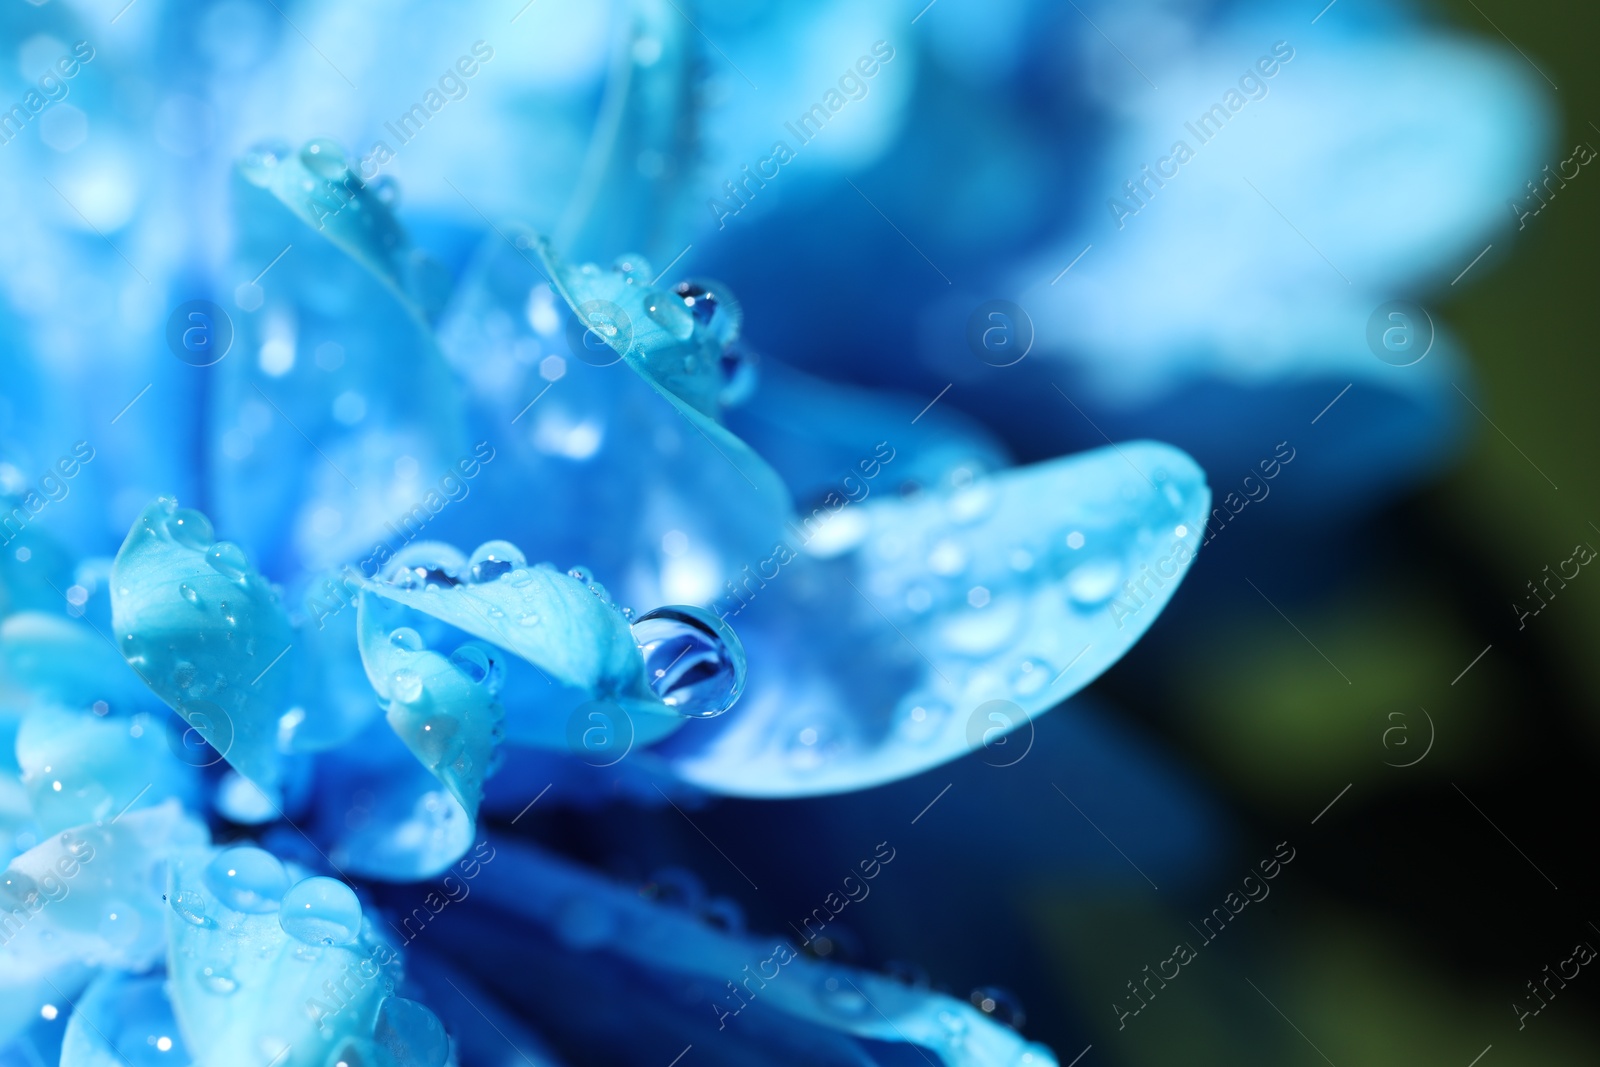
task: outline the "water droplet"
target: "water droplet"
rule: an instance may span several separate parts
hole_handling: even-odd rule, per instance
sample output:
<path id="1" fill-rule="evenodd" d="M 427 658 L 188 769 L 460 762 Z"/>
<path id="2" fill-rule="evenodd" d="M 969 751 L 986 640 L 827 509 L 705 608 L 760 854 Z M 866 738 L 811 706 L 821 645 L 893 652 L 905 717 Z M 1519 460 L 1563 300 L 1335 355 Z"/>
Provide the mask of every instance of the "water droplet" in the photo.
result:
<path id="1" fill-rule="evenodd" d="M 199 893 L 192 891 L 184 891 L 171 896 L 169 904 L 173 911 L 190 924 L 199 927 L 212 927 L 216 925 L 205 913 L 204 900 Z"/>
<path id="2" fill-rule="evenodd" d="M 289 155 L 290 149 L 287 144 L 273 141 L 260 143 L 252 147 L 244 154 L 239 163 L 239 169 L 242 175 L 253 184 L 262 187 L 268 184 L 275 169 L 283 159 Z"/>
<path id="3" fill-rule="evenodd" d="M 692 336 L 695 325 L 695 317 L 686 306 L 684 301 L 674 296 L 658 291 L 652 291 L 645 294 L 646 311 L 650 319 L 657 323 L 677 341 L 686 341 Z"/>
<path id="4" fill-rule="evenodd" d="M 205 871 L 206 886 L 222 903 L 233 910 L 253 914 L 264 914 L 278 910 L 279 904 L 289 887 L 288 876 L 282 864 L 271 853 L 255 847 L 241 846 L 224 850 L 211 860 Z"/>
<path id="5" fill-rule="evenodd" d="M 337 180 L 345 177 L 349 172 L 344 154 L 338 143 L 326 138 L 318 138 L 307 143 L 300 152 L 301 163 L 310 171 L 319 177 L 330 180 Z"/>
<path id="6" fill-rule="evenodd" d="M 486 679 L 491 671 L 492 658 L 482 646 L 474 643 L 468 643 L 461 646 L 452 653 L 450 661 L 473 682 L 480 683 Z"/>
<path id="7" fill-rule="evenodd" d="M 203 988 L 215 994 L 225 996 L 230 994 L 238 988 L 238 982 L 223 968 L 207 966 L 202 969 L 199 975 L 199 981 Z"/>
<path id="8" fill-rule="evenodd" d="M 360 928 L 362 913 L 360 904 L 353 890 L 340 880 L 323 876 L 313 876 L 294 885 L 283 898 L 279 918 L 281 928 L 289 935 L 307 944 L 326 946 L 347 944 L 355 938 Z"/>
<path id="9" fill-rule="evenodd" d="M 1018 695 L 1027 695 L 1037 692 L 1047 684 L 1053 676 L 1051 666 L 1042 660 L 1030 657 L 1020 663 L 1012 679 L 1013 688 Z"/>
<path id="10" fill-rule="evenodd" d="M 449 588 L 460 584 L 461 576 L 467 572 L 467 561 L 460 551 L 449 545 L 433 542 L 417 542 L 402 548 L 388 564 L 383 573 L 383 581 L 406 589 L 421 590 L 428 588 Z"/>
<path id="11" fill-rule="evenodd" d="M 742 694 L 746 670 L 745 652 L 736 634 L 724 622 L 700 608 L 689 606 L 668 606 L 649 611 L 632 624 L 632 633 L 644 656 L 647 681 L 657 696 L 683 716 L 710 717 L 726 712 Z"/>
<path id="12" fill-rule="evenodd" d="M 408 627 L 399 627 L 389 633 L 389 642 L 395 647 L 410 652 L 419 652 L 423 650 L 424 644 L 422 637 L 415 629 Z"/>
<path id="13" fill-rule="evenodd" d="M 187 583 L 180 583 L 179 589 L 180 593 L 185 600 L 190 603 L 198 606 L 200 602 L 199 594 Z"/>
<path id="14" fill-rule="evenodd" d="M 526 556 L 514 545 L 502 539 L 481 544 L 473 553 L 469 561 L 468 570 L 469 580 L 474 583 L 491 582 L 512 571 L 526 566 Z"/>
<path id="15" fill-rule="evenodd" d="M 567 574 L 571 577 L 587 585 L 592 583 L 594 580 L 592 572 L 586 567 L 579 565 L 575 565 L 568 570 Z"/>
<path id="16" fill-rule="evenodd" d="M 167 531 L 175 543 L 199 551 L 205 551 L 215 540 L 214 528 L 208 518 L 198 510 L 179 508 L 167 518 Z"/>
<path id="17" fill-rule="evenodd" d="M 1073 569 L 1066 577 L 1066 586 L 1068 595 L 1074 605 L 1084 609 L 1094 608 L 1108 600 L 1115 592 L 1123 574 L 1121 564 L 1109 558 L 1086 562 Z"/>
<path id="18" fill-rule="evenodd" d="M 232 580 L 243 580 L 249 572 L 249 563 L 242 549 L 230 542 L 221 541 L 211 545 L 206 554 L 206 560 L 215 571 Z"/>
<path id="19" fill-rule="evenodd" d="M 1025 1014 L 1019 1000 L 1015 996 L 997 987 L 987 986 L 974 989 L 968 998 L 972 1004 L 985 1014 L 1012 1029 L 1020 1031 L 1025 1021 Z"/>
<path id="20" fill-rule="evenodd" d="M 422 676 L 417 672 L 408 668 L 401 668 L 391 673 L 389 680 L 390 691 L 392 699 L 408 704 L 415 703 L 421 699 L 424 689 Z"/>
<path id="21" fill-rule="evenodd" d="M 742 311 L 738 302 L 722 284 L 708 279 L 691 279 L 677 284 L 672 289 L 688 309 L 697 323 L 704 327 L 719 349 L 725 348 L 737 339 L 742 319 Z"/>
<path id="22" fill-rule="evenodd" d="M 612 262 L 612 270 L 622 276 L 627 283 L 634 284 L 645 281 L 653 276 L 648 261 L 643 257 L 634 253 L 620 255 Z"/>

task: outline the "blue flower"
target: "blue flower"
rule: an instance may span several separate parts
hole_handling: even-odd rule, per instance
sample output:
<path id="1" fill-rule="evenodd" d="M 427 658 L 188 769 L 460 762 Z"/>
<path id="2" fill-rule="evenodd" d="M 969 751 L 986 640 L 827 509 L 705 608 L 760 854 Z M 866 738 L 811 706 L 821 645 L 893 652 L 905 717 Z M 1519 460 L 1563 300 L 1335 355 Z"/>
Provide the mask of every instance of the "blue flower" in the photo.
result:
<path id="1" fill-rule="evenodd" d="M 405 8 L 144 2 L 104 24 L 54 4 L 1 15 L 29 80 L 0 80 L 0 184 L 31 212 L 3 239 L 7 392 L 0 406 L 0 989 L 0 1062 L 418 1066 L 588 1058 L 666 1062 L 690 1045 L 742 1061 L 891 1062 L 915 1048 L 948 1064 L 1053 1064 L 998 993 L 969 1002 L 835 961 L 819 931 L 749 932 L 737 906 L 676 877 L 638 888 L 575 863 L 513 828 L 528 813 L 618 803 L 694 811 L 714 796 L 803 797 L 866 789 L 1034 741 L 1037 718 L 1103 674 L 1150 628 L 1189 571 L 1213 510 L 1202 466 L 1162 436 L 1224 458 L 1256 447 L 1269 402 L 1349 374 L 1387 416 L 1340 475 L 1449 421 L 1437 402 L 1450 348 L 1403 381 L 1335 344 L 1375 301 L 1471 249 L 1489 218 L 1486 195 L 1540 146 L 1539 101 L 1499 57 L 1455 46 L 1374 43 L 1378 16 L 1354 16 L 1315 47 L 1278 52 L 1267 13 L 1224 5 L 1181 20 L 1148 4 L 1062 13 L 1025 1 L 931 13 L 919 4 L 695 5 L 634 0 L 616 9 Z M 1228 127 L 1197 165 L 1170 162 L 1165 115 L 1133 59 L 1107 56 L 1096 22 L 1138 17 L 1163 28 L 1146 42 L 1173 92 L 1205 99 L 1238 83 L 1268 127 Z M 1202 803 L 1119 741 L 1075 723 L 1040 744 L 1150 802 L 1199 840 L 1217 833 Z M 1372 176 L 1339 169 L 1374 125 L 1394 133 L 1396 168 L 1422 155 L 1455 181 L 1419 215 Z M 1263 269 L 1283 238 L 1222 176 L 1243 166 L 1359 280 L 1334 291 L 1315 258 Z M 1018 297 L 1032 347 L 1004 368 L 964 350 L 970 307 L 1002 290 Z M 1181 169 L 1100 217 L 1101 187 L 1159 158 Z M 816 912 L 826 926 L 895 856 L 885 841 Z M 1327 104 L 1377 58 L 1410 88 L 1368 85 L 1369 111 Z M 1098 255 L 1062 290 L 1047 275 L 1102 239 Z M 1258 40 L 1277 58 L 1275 76 L 1233 70 Z M 1198 382 L 1228 401 L 1199 412 L 1184 400 Z M 1079 416 L 1111 443 L 1077 455 Z M 1202 862 L 1174 832 L 1162 863 Z M 1377 119 L 1402 90 L 1416 113 Z M 931 182 L 958 148 L 974 163 Z M 1465 84 L 1483 106 L 1447 108 Z M 1204 270 L 1192 261 L 1245 232 Z"/>

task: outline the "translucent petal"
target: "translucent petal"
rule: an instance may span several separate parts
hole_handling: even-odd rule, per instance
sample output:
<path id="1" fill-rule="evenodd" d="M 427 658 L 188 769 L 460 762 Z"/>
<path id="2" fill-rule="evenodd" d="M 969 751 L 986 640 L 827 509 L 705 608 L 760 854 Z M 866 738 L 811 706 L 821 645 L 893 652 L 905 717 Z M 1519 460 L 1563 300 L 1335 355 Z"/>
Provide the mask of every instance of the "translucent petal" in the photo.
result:
<path id="1" fill-rule="evenodd" d="M 665 0 L 629 0 L 615 37 L 604 99 L 575 192 L 555 236 L 556 243 L 578 256 L 605 257 L 625 248 L 640 248 L 650 255 L 670 257 L 682 249 L 670 245 L 689 229 L 690 185 L 696 138 L 697 99 L 701 92 L 693 27 Z"/>
<path id="2" fill-rule="evenodd" d="M 239 547 L 228 542 L 206 543 L 210 527 L 185 533 L 182 520 L 193 526 L 198 513 L 179 510 L 174 501 L 164 498 L 150 505 L 135 523 L 116 558 L 112 579 L 113 626 L 124 656 L 148 686 L 204 737 L 235 769 L 272 795 L 278 780 L 278 732 L 288 677 L 294 668 L 291 630 L 276 592 L 248 562 Z"/>
<path id="3" fill-rule="evenodd" d="M 97 701 L 105 701 L 110 711 L 126 713 L 143 704 L 153 703 L 147 690 L 111 644 L 87 625 L 51 613 L 25 611 L 7 616 L 0 624 L 0 673 L 34 700 L 77 709 L 88 709 Z"/>
<path id="4" fill-rule="evenodd" d="M 456 387 L 432 337 L 431 321 L 449 288 L 443 270 L 415 250 L 387 204 L 349 171 L 337 144 L 314 140 L 295 152 L 286 146 L 259 145 L 244 156 L 236 183 L 239 277 L 261 277 L 240 287 L 235 315 L 237 353 L 215 367 L 211 450 L 215 520 L 239 535 L 265 573 L 285 576 L 357 560 L 388 534 L 386 524 L 425 500 L 427 491 L 466 451 Z"/>
<path id="5" fill-rule="evenodd" d="M 597 597 L 583 581 L 548 565 L 521 566 L 488 582 L 463 582 L 445 588 L 433 585 L 408 587 L 391 581 L 370 581 L 363 586 L 363 602 L 375 596 L 432 616 L 527 659 L 562 683 L 592 689 L 605 687 L 629 696 L 646 696 L 641 662 L 626 621 L 615 606 Z"/>
<path id="6" fill-rule="evenodd" d="M 165 711 L 159 719 L 143 712 L 130 717 L 104 718 L 91 713 L 40 707 L 25 720 L 17 740 L 17 757 L 37 822 L 45 834 L 111 819 L 122 811 L 150 807 L 173 797 L 186 806 L 193 806 L 197 790 L 195 770 L 174 754 Z"/>
<path id="7" fill-rule="evenodd" d="M 189 1047 L 202 1062 L 257 1067 L 325 1067 L 331 1054 L 347 1039 L 370 1040 L 380 1001 L 395 989 L 401 978 L 399 957 L 364 919 L 358 936 L 348 944 L 312 944 L 286 933 L 278 911 L 253 914 L 233 910 L 212 892 L 204 873 L 214 854 L 206 849 L 184 853 L 173 865 L 167 891 L 166 928 L 172 1006 Z"/>
<path id="8" fill-rule="evenodd" d="M 183 812 L 175 800 L 156 807 L 131 811 L 102 825 L 81 826 L 54 836 L 15 859 L 1 877 L 0 904 L 14 915 L 20 910 L 28 916 L 18 932 L 0 949 L 0 970 L 15 969 L 18 974 L 38 974 L 70 961 L 138 970 L 148 967 L 161 957 L 166 938 L 159 890 L 170 858 L 182 850 L 206 845 L 209 836 L 204 826 Z"/>
<path id="9" fill-rule="evenodd" d="M 385 620 L 387 604 L 370 608 L 364 598 L 359 609 L 360 653 L 372 685 L 387 705 L 387 721 L 408 748 L 447 787 L 469 816 L 475 819 L 495 749 L 502 735 L 504 710 L 495 698 L 491 660 L 480 647 L 468 645 L 447 654 L 423 646 L 420 637 L 404 642 L 390 638 L 399 628 Z"/>
<path id="10" fill-rule="evenodd" d="M 1210 498 L 1203 473 L 1185 454 L 1162 444 L 1135 442 L 996 474 L 958 489 L 819 509 L 793 528 L 795 548 L 756 565 L 744 585 L 714 606 L 738 627 L 751 661 L 749 687 L 736 713 L 707 723 L 691 723 L 655 751 L 691 782 L 712 790 L 766 796 L 823 793 L 864 787 L 909 775 L 976 749 L 996 749 L 1009 732 L 1073 694 L 1115 662 L 1147 629 L 1174 592 L 1202 540 Z"/>
<path id="11" fill-rule="evenodd" d="M 718 397 L 722 387 L 721 364 L 723 348 L 736 337 L 720 336 L 693 315 L 678 295 L 656 285 L 656 272 L 639 256 L 620 254 L 613 269 L 605 270 L 592 263 L 569 267 L 546 240 L 537 239 L 534 246 L 555 289 L 578 314 L 581 323 L 670 398 L 699 430 L 710 433 L 720 408 Z M 741 453 L 749 450 L 725 431 L 712 438 L 721 446 L 736 446 Z M 753 474 L 765 475 L 764 463 Z"/>
<path id="12" fill-rule="evenodd" d="M 379 880 L 405 882 L 436 876 L 462 856 L 473 842 L 474 818 L 395 734 L 387 722 L 374 720 L 365 732 L 344 747 L 318 757 L 314 823 L 307 829 L 325 846 L 328 859 L 343 871 Z M 289 843 L 306 847 L 297 833 Z"/>
<path id="13" fill-rule="evenodd" d="M 62 1046 L 61 1067 L 181 1067 L 191 1061 L 166 994 L 166 975 L 160 971 L 139 976 L 108 970 L 95 979 L 75 1003 Z"/>

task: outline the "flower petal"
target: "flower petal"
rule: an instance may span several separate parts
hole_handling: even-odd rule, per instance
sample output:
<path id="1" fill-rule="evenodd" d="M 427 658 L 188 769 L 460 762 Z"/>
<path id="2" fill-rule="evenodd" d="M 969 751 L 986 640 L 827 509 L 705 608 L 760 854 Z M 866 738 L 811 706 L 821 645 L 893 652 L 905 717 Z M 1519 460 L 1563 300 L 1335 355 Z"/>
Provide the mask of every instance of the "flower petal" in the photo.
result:
<path id="1" fill-rule="evenodd" d="M 204 737 L 230 764 L 271 796 L 279 779 L 278 734 L 287 682 L 294 665 L 278 663 L 279 658 L 292 655 L 292 633 L 276 592 L 251 565 L 236 544 L 214 541 L 209 522 L 197 512 L 178 508 L 173 500 L 162 498 L 148 507 L 133 526 L 115 560 L 111 586 L 113 625 L 124 656 L 149 687 Z"/>

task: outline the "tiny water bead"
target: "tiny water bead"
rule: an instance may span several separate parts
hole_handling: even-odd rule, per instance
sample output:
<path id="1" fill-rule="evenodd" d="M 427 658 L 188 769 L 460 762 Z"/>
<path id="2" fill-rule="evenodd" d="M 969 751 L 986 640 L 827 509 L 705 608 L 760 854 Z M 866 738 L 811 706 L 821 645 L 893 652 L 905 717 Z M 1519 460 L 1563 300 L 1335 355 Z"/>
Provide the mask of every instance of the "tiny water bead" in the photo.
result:
<path id="1" fill-rule="evenodd" d="M 336 142 L 325 138 L 319 138 L 308 142 L 300 153 L 300 161 L 310 171 L 320 177 L 331 180 L 336 180 L 345 176 L 348 172 L 348 166 L 342 150 Z"/>
<path id="2" fill-rule="evenodd" d="M 723 284 L 707 279 L 690 279 L 674 285 L 673 290 L 688 309 L 696 322 L 706 328 L 713 339 L 719 346 L 725 346 L 737 339 L 742 320 L 742 311 L 738 302 Z"/>
<path id="3" fill-rule="evenodd" d="M 988 986 L 974 989 L 969 998 L 972 1004 L 985 1014 L 991 1016 L 997 1021 L 1014 1030 L 1020 1031 L 1025 1023 L 1025 1013 L 1019 1000 L 1012 994 L 997 987 Z"/>
<path id="4" fill-rule="evenodd" d="M 409 652 L 421 652 L 424 647 L 423 639 L 416 629 L 408 627 L 399 627 L 389 633 L 389 641 L 396 648 Z"/>
<path id="5" fill-rule="evenodd" d="M 402 668 L 394 671 L 390 676 L 389 683 L 391 696 L 402 703 L 411 704 L 420 700 L 424 691 L 424 682 L 422 676 L 417 672 L 408 668 Z"/>
<path id="6" fill-rule="evenodd" d="M 439 1018 L 422 1003 L 401 997 L 389 996 L 380 1004 L 373 1036 L 376 1043 L 388 1052 L 401 1067 L 441 1067 L 449 1060 L 450 1048 L 449 1039 Z"/>
<path id="7" fill-rule="evenodd" d="M 495 540 L 482 544 L 473 552 L 468 565 L 468 577 L 472 583 L 484 583 L 493 581 L 514 570 L 526 567 L 526 557 L 516 546 L 504 540 Z"/>
<path id="8" fill-rule="evenodd" d="M 353 890 L 343 882 L 327 876 L 313 876 L 294 885 L 283 897 L 278 921 L 284 932 L 305 943 L 320 946 L 344 945 L 353 941 L 360 929 L 362 914 L 361 906 Z"/>
<path id="9" fill-rule="evenodd" d="M 457 648 L 450 656 L 451 663 L 471 680 L 484 686 L 492 694 L 497 694 L 503 685 L 507 673 L 503 655 L 497 649 L 475 642 L 468 642 Z"/>
<path id="10" fill-rule="evenodd" d="M 647 612 L 632 624 L 632 634 L 644 657 L 647 680 L 655 694 L 666 704 L 687 717 L 712 717 L 726 712 L 740 698 L 745 684 L 746 661 L 741 642 L 730 627 L 703 609 L 691 606 L 666 606 Z"/>
<path id="11" fill-rule="evenodd" d="M 233 910 L 253 914 L 264 914 L 277 911 L 289 885 L 288 875 L 280 861 L 268 851 L 249 846 L 241 846 L 224 850 L 212 859 L 205 872 L 205 885 L 222 903 Z"/>

